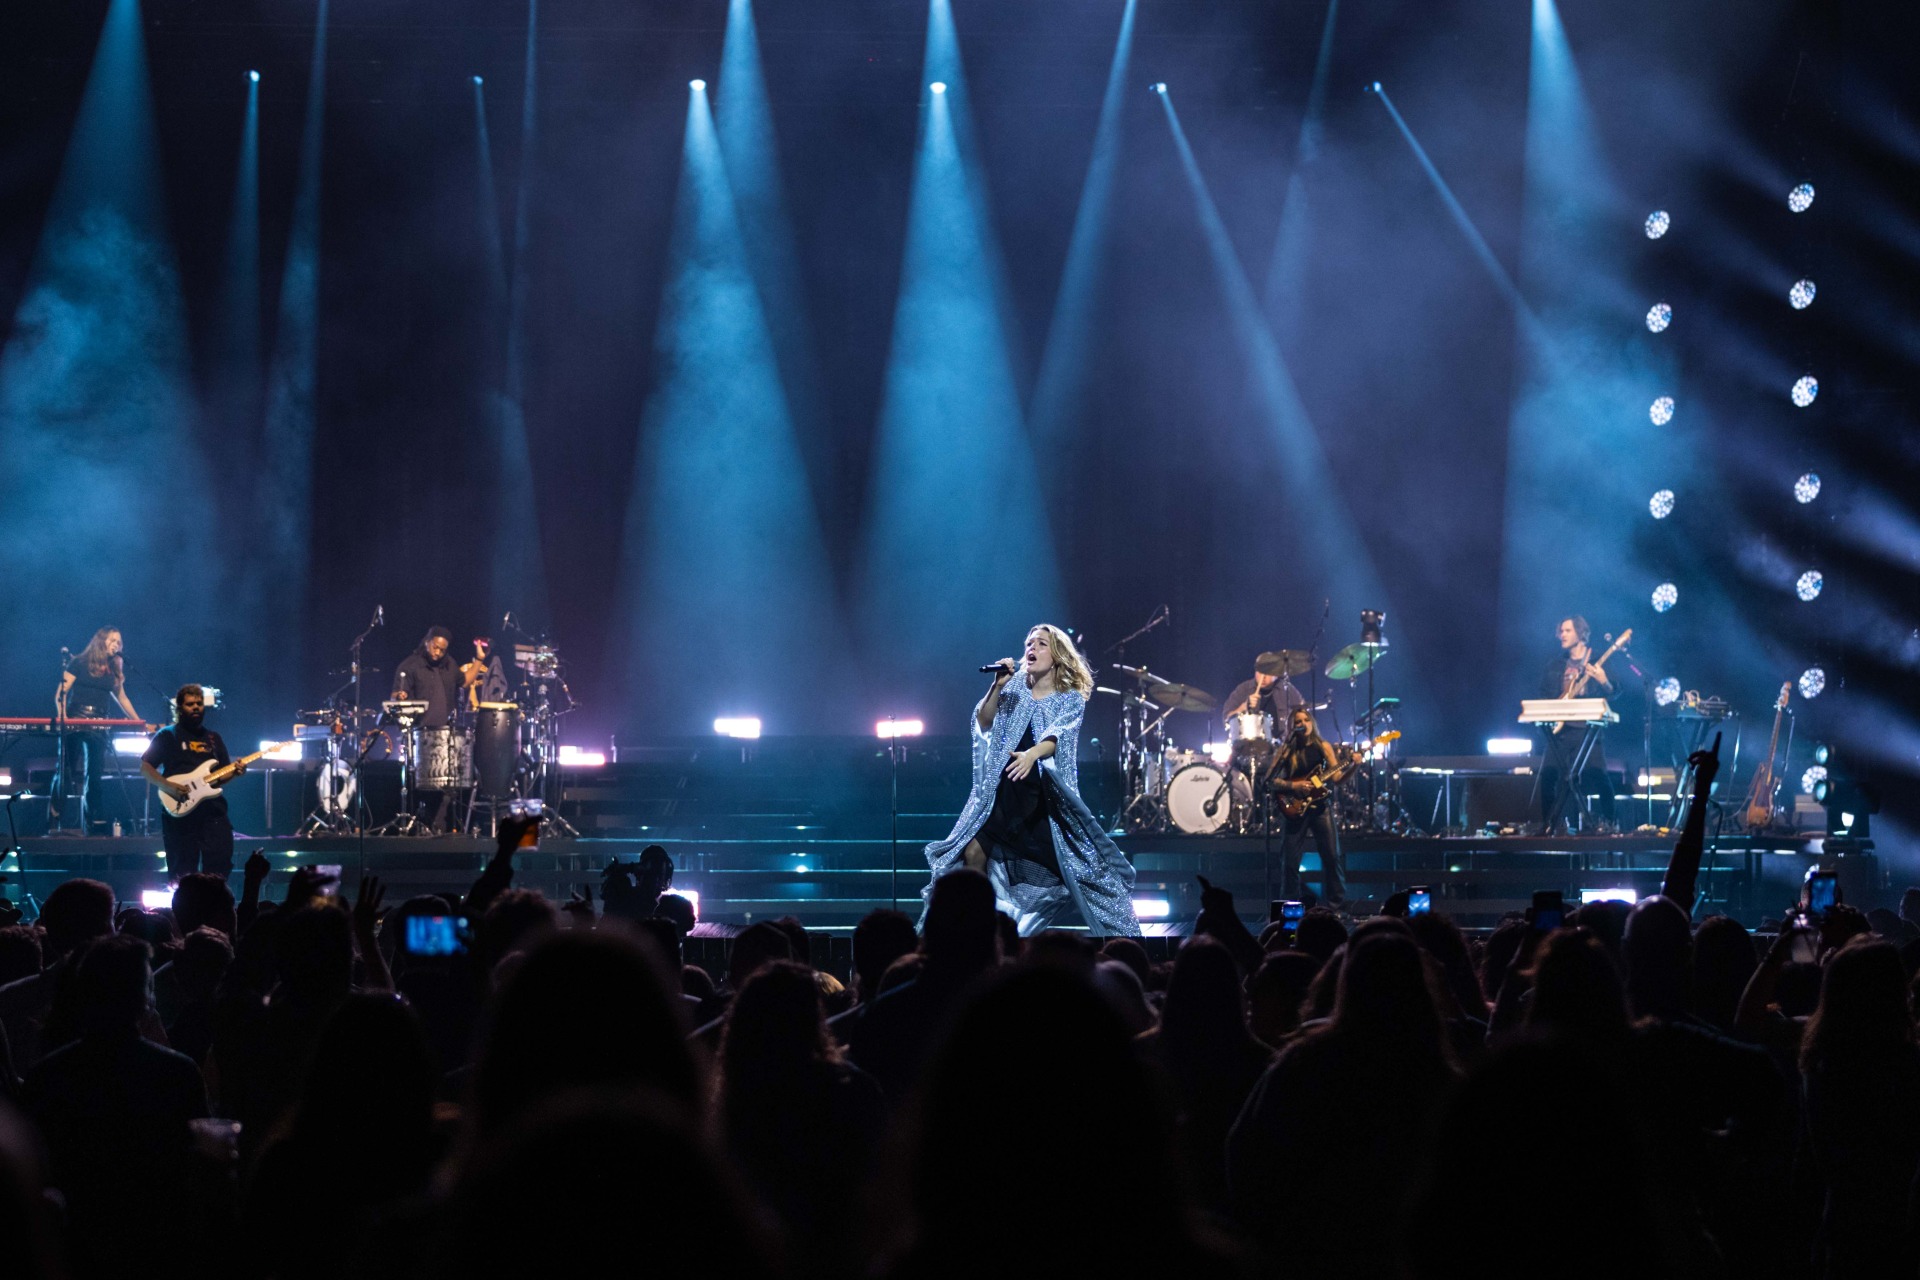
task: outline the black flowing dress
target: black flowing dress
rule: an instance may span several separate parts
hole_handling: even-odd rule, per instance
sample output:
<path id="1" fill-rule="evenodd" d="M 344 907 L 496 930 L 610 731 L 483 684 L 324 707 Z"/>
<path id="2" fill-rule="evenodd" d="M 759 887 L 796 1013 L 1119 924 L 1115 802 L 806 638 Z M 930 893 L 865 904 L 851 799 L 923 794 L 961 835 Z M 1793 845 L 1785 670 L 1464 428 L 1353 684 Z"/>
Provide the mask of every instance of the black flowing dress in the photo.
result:
<path id="1" fill-rule="evenodd" d="M 1023 778 L 1016 780 L 1001 773 L 991 811 L 976 837 L 989 858 L 1006 864 L 1009 877 L 1014 883 L 1059 883 L 1060 870 L 1049 821 L 1048 800 L 1038 765 Z M 1024 732 L 1016 749 L 1023 752 L 1035 746 L 1031 725 Z"/>

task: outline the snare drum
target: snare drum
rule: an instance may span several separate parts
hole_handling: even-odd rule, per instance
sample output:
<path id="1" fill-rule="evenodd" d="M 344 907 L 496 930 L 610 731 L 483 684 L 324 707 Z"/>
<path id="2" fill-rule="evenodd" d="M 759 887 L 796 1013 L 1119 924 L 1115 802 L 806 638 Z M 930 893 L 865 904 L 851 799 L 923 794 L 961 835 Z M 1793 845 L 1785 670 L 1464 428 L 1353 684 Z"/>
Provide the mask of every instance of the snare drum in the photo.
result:
<path id="1" fill-rule="evenodd" d="M 473 759 L 481 795 L 497 798 L 511 795 L 519 758 L 521 713 L 517 703 L 481 703 L 475 715 L 473 735 Z"/>
<path id="2" fill-rule="evenodd" d="M 454 726 L 422 727 L 413 730 L 415 755 L 416 787 L 426 790 L 464 790 L 472 785 L 471 741 L 468 731 Z"/>
<path id="3" fill-rule="evenodd" d="M 1273 749 L 1272 716 L 1266 713 L 1242 713 L 1228 716 L 1225 723 L 1227 741 L 1231 744 L 1233 756 L 1265 758 Z"/>
<path id="4" fill-rule="evenodd" d="M 1213 834 L 1225 828 L 1233 816 L 1234 803 L 1245 807 L 1251 803 L 1251 789 L 1245 777 L 1236 771 L 1224 770 L 1210 762 L 1189 764 L 1173 775 L 1167 787 L 1167 812 L 1172 825 L 1181 832 L 1198 835 Z"/>

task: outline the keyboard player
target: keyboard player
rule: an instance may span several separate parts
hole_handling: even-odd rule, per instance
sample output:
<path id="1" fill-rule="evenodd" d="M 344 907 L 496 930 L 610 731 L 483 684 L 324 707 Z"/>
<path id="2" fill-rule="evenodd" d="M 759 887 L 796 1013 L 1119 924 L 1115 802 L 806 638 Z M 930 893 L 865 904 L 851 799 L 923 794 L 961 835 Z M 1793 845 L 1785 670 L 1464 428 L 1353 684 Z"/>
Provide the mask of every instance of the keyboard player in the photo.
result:
<path id="1" fill-rule="evenodd" d="M 1613 786 L 1608 773 L 1603 729 L 1594 728 L 1594 743 L 1579 779 L 1570 781 L 1567 777 L 1584 736 L 1578 726 L 1568 725 L 1557 735 L 1544 725 L 1538 730 L 1545 752 L 1539 788 L 1542 818 L 1552 834 L 1581 812 L 1580 794 L 1595 796 L 1595 817 L 1611 830 L 1616 822 Z M 1606 699 L 1610 704 L 1620 691 L 1619 686 L 1593 658 L 1597 657 L 1589 645 L 1590 627 L 1584 616 L 1572 615 L 1560 619 L 1555 632 L 1561 651 L 1542 675 L 1539 697 L 1557 699 L 1577 696 Z M 1569 795 L 1567 789 L 1577 783 L 1577 788 Z"/>
<path id="2" fill-rule="evenodd" d="M 66 663 L 55 697 L 56 720 L 140 719 L 126 691 L 122 633 L 114 626 L 104 626 L 97 630 L 85 648 Z M 59 783 L 55 788 L 55 816 L 59 826 L 73 825 L 84 832 L 89 824 L 89 804 L 98 795 L 104 764 L 111 747 L 105 736 L 84 732 L 68 733 Z"/>

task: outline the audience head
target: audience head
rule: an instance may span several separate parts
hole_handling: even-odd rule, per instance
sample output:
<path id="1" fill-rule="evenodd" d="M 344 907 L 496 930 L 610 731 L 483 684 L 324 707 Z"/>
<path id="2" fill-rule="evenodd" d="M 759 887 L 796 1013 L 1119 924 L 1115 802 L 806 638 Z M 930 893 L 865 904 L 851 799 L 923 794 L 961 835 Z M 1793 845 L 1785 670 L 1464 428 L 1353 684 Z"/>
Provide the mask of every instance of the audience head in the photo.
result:
<path id="1" fill-rule="evenodd" d="M 1248 984 L 1248 993 L 1251 1029 L 1259 1039 L 1270 1047 L 1277 1048 L 1296 1031 L 1300 1023 L 1302 1007 L 1319 967 L 1312 957 L 1297 951 L 1278 951 L 1267 956 Z"/>
<path id="2" fill-rule="evenodd" d="M 1127 937 L 1117 937 L 1108 940 L 1100 950 L 1104 958 L 1119 962 L 1134 972 L 1144 990 L 1151 990 L 1154 985 L 1153 965 L 1141 943 L 1135 939 Z"/>
<path id="3" fill-rule="evenodd" d="M 790 958 L 799 963 L 806 964 L 811 962 L 811 939 L 808 932 L 798 918 L 792 915 L 787 915 L 772 921 L 787 937 L 791 949 Z"/>
<path id="4" fill-rule="evenodd" d="M 1396 1052 L 1451 1059 L 1424 955 L 1405 932 L 1380 930 L 1357 934 L 1349 944 L 1340 971 L 1332 1028 L 1343 1036 L 1394 1044 Z"/>
<path id="5" fill-rule="evenodd" d="M 1199 1049 L 1243 1043 L 1248 1033 L 1242 1002 L 1242 982 L 1232 952 L 1212 937 L 1196 936 L 1188 940 L 1176 954 L 1166 994 L 1162 1018 L 1161 1042 L 1176 1053 L 1182 1045 Z"/>
<path id="6" fill-rule="evenodd" d="M 839 1051 L 826 1026 L 819 988 L 810 967 L 779 959 L 762 966 L 745 983 L 728 1008 L 723 1029 L 720 1055 L 724 1097 L 729 1108 L 747 1100 L 739 1096 L 743 1090 L 762 1093 L 805 1082 L 799 1073 L 809 1063 L 838 1061 Z"/>
<path id="7" fill-rule="evenodd" d="M 1655 896 L 1640 900 L 1629 914 L 1622 947 L 1630 1006 L 1637 1017 L 1675 1018 L 1684 1014 L 1690 973 L 1691 925 L 1686 911 L 1670 898 Z"/>
<path id="8" fill-rule="evenodd" d="M 183 995 L 192 1000 L 211 999 L 233 960 L 234 950 L 226 935 L 216 928 L 203 925 L 187 934 L 173 963 L 172 971 Z"/>
<path id="9" fill-rule="evenodd" d="M 342 996 L 351 987 L 354 952 L 351 924 L 346 912 L 329 900 L 305 905 L 283 916 L 276 912 L 278 924 L 274 947 L 275 975 L 283 988 L 302 997 L 320 999 Z"/>
<path id="10" fill-rule="evenodd" d="M 509 888 L 498 895 L 488 906 L 475 931 L 475 949 L 482 965 L 489 969 L 512 951 L 529 949 L 545 936 L 558 928 L 558 912 L 550 900 L 536 889 Z"/>
<path id="11" fill-rule="evenodd" d="M 1534 955 L 1532 997 L 1528 1025 L 1610 1044 L 1625 1038 L 1629 1025 L 1624 988 L 1616 965 L 1602 943 L 1585 927 L 1557 930 L 1542 940 Z"/>
<path id="12" fill-rule="evenodd" d="M 1588 929 L 1601 944 L 1617 959 L 1621 953 L 1626 926 L 1634 905 L 1615 899 L 1608 899 L 1582 905 L 1568 916 L 1568 923 Z"/>
<path id="13" fill-rule="evenodd" d="M 655 948 L 671 973 L 678 973 L 684 963 L 684 934 L 675 922 L 669 919 L 655 916 L 628 922 L 636 936 L 646 939 L 648 944 Z"/>
<path id="14" fill-rule="evenodd" d="M 1319 964 L 1324 965 L 1347 940 L 1348 930 L 1338 914 L 1329 909 L 1317 906 L 1305 911 L 1295 933 L 1293 949 L 1311 956 Z"/>
<path id="15" fill-rule="evenodd" d="M 183 936 L 203 926 L 219 930 L 231 941 L 237 932 L 236 903 L 226 876 L 209 872 L 193 872 L 182 876 L 174 890 L 172 898 L 172 911 L 175 924 Z"/>
<path id="16" fill-rule="evenodd" d="M 132 1034 L 152 1003 L 151 950 L 145 942 L 134 936 L 118 935 L 98 939 L 80 955 L 74 974 L 71 994 L 79 1031 L 84 1035 Z"/>
<path id="17" fill-rule="evenodd" d="M 0 926 L 0 986 L 41 972 L 43 961 L 41 933 L 36 927 L 21 925 Z"/>
<path id="18" fill-rule="evenodd" d="M 852 957 L 856 988 L 861 1002 L 871 1001 L 878 993 L 881 979 L 890 965 L 897 959 L 914 951 L 919 942 L 910 918 L 898 910 L 880 908 L 869 912 L 855 927 L 852 937 Z"/>
<path id="19" fill-rule="evenodd" d="M 682 1106 L 695 1106 L 699 1095 L 694 1064 L 662 979 L 638 943 L 613 932 L 551 934 L 532 951 L 496 994 L 475 1077 L 475 1122 L 481 1135 L 497 1131 L 544 1099 L 583 1086 L 654 1089 Z"/>
<path id="20" fill-rule="evenodd" d="M 1407 917 L 1406 923 L 1416 942 L 1439 966 L 1445 991 L 1458 1015 L 1482 1021 L 1487 1017 L 1487 1001 L 1473 966 L 1471 954 L 1465 935 L 1449 916 L 1432 911 Z"/>
<path id="21" fill-rule="evenodd" d="M 996 964 L 999 957 L 999 923 L 1002 914 L 996 909 L 993 887 L 984 873 L 964 868 L 939 877 L 932 885 L 921 944 L 928 969 L 965 976 Z"/>
<path id="22" fill-rule="evenodd" d="M 1101 957 L 1095 961 L 1091 974 L 1094 987 L 1120 1017 L 1130 1036 L 1151 1030 L 1155 1023 L 1154 1013 L 1148 1004 L 1144 987 L 1139 977 L 1129 966 L 1116 960 Z"/>
<path id="23" fill-rule="evenodd" d="M 1731 917 L 1715 915 L 1703 922 L 1695 933 L 1691 961 L 1691 1007 L 1696 1016 L 1724 1030 L 1732 1029 L 1742 995 L 1758 964 L 1752 937 L 1741 923 Z"/>
<path id="24" fill-rule="evenodd" d="M 1801 1064 L 1809 1073 L 1830 1067 L 1847 1067 L 1883 1061 L 1886 1055 L 1910 1048 L 1915 1038 L 1907 978 L 1896 948 L 1883 941 L 1864 936 L 1847 943 L 1826 964 L 1818 1006 L 1807 1023 L 1802 1045 Z"/>
<path id="25" fill-rule="evenodd" d="M 697 925 L 697 913 L 692 900 L 678 894 L 665 893 L 656 901 L 653 917 L 668 920 L 678 928 L 682 935 L 690 934 Z"/>
<path id="26" fill-rule="evenodd" d="M 357 1176 L 390 1177 L 395 1171 L 386 1167 L 389 1158 L 411 1157 L 413 1178 L 423 1175 L 431 1136 L 436 1076 L 420 1023 L 404 998 L 382 992 L 350 995 L 329 1016 L 317 1041 L 295 1114 L 292 1131 L 302 1140 L 370 1155 L 363 1165 L 356 1157 Z"/>
<path id="27" fill-rule="evenodd" d="M 749 926 L 734 938 L 730 954 L 727 979 L 729 987 L 736 992 L 742 988 L 749 977 L 762 966 L 774 960 L 794 960 L 791 935 L 773 922 L 762 921 Z"/>
<path id="28" fill-rule="evenodd" d="M 43 947 L 49 961 L 59 959 L 97 939 L 110 935 L 113 931 L 115 901 L 112 888 L 97 880 L 79 878 L 63 882 L 48 893 L 37 922 L 44 931 Z"/>

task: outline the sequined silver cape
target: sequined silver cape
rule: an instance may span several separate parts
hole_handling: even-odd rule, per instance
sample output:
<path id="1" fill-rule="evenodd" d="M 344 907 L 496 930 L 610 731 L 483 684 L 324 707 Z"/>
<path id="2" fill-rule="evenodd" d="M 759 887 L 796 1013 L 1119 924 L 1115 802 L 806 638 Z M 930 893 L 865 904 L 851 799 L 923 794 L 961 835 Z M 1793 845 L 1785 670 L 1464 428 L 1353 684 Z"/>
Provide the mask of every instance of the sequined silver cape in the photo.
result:
<path id="1" fill-rule="evenodd" d="M 1015 678 L 1000 691 L 990 729 L 981 732 L 977 710 L 968 716 L 972 750 L 972 789 L 950 836 L 925 846 L 933 880 L 964 865 L 963 852 L 991 814 L 1002 770 L 1030 725 L 1035 744 L 1051 736 L 1056 742 L 1055 754 L 1037 765 L 1046 797 L 1053 844 L 1061 874 L 1057 882 L 1050 874 L 1024 875 L 1020 869 L 1034 864 L 990 860 L 987 868 L 1001 909 L 1014 917 L 1023 936 L 1081 919 L 1095 936 L 1138 935 L 1141 931 L 1131 901 L 1136 872 L 1084 803 L 1077 784 L 1077 742 L 1086 704 L 1085 695 L 1065 690 L 1036 700 L 1022 679 Z M 931 879 L 922 897 L 931 897 Z"/>

